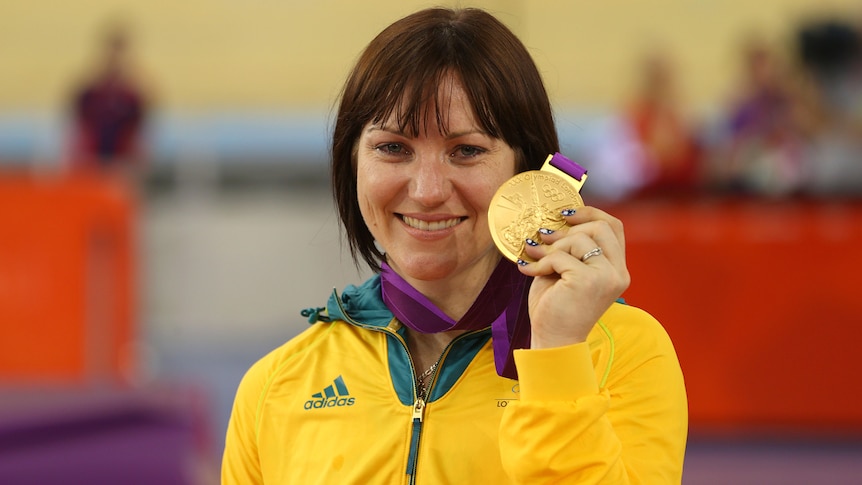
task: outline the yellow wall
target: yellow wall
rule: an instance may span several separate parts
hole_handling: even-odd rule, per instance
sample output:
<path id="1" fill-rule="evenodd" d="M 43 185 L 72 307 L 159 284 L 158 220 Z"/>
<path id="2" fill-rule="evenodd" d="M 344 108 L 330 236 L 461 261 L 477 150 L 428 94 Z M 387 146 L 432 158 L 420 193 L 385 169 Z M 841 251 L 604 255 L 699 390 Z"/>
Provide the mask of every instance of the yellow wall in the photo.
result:
<path id="1" fill-rule="evenodd" d="M 60 106 L 71 85 L 94 57 L 100 27 L 113 17 L 127 18 L 133 27 L 137 62 L 157 91 L 160 107 L 183 110 L 232 109 L 329 109 L 350 64 L 364 44 L 386 24 L 418 8 L 437 4 L 481 6 L 493 11 L 517 32 L 535 55 L 556 104 L 565 107 L 607 108 L 618 104 L 632 84 L 633 66 L 644 46 L 655 42 L 669 47 L 682 68 L 681 83 L 688 101 L 697 108 L 709 107 L 725 97 L 736 70 L 735 49 L 741 35 L 755 29 L 774 39 L 785 37 L 802 14 L 834 7 L 848 13 L 855 4 L 862 18 L 862 8 L 857 0 L 536 0 L 491 0 L 476 2 L 385 0 L 71 0 L 3 0 L 0 9 L 0 111 L 49 110 Z"/>

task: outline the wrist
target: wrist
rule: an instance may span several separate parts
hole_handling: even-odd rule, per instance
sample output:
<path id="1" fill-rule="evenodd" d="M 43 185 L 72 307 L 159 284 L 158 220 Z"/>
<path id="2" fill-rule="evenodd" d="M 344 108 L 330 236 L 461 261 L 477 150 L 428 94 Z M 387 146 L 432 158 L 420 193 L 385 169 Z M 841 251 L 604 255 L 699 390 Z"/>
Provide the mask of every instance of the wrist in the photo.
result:
<path id="1" fill-rule="evenodd" d="M 548 332 L 536 331 L 534 327 L 531 333 L 530 349 L 551 349 L 586 342 L 587 338 L 588 332 L 567 333 L 563 334 L 556 332 Z"/>

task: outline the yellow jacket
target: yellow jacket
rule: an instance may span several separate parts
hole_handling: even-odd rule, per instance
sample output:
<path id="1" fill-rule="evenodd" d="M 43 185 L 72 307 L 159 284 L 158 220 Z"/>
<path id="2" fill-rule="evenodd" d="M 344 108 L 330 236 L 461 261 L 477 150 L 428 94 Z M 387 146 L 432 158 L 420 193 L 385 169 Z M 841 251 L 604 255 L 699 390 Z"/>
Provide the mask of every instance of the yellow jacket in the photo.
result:
<path id="1" fill-rule="evenodd" d="M 325 313 L 312 315 L 315 324 L 253 365 L 239 385 L 226 437 L 222 474 L 222 484 L 375 484 L 640 483 L 652 485 L 680 483 L 687 432 L 687 405 L 682 375 L 673 346 L 661 325 L 644 311 L 616 302 L 595 326 L 586 343 L 550 350 L 518 350 L 514 354 L 520 380 L 516 381 L 497 376 L 489 329 L 463 334 L 448 346 L 433 378 L 427 401 L 416 401 L 413 370 L 400 325 L 380 301 L 379 276 L 358 287 L 348 287 L 340 298 L 333 292 Z"/>

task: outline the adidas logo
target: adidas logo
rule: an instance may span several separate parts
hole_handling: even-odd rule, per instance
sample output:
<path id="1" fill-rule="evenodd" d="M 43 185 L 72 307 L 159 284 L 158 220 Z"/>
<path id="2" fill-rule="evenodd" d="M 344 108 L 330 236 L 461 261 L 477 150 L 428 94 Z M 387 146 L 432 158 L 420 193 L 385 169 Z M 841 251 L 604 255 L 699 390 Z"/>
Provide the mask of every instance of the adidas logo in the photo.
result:
<path id="1" fill-rule="evenodd" d="M 355 398 L 350 397 L 348 390 L 341 375 L 339 375 L 333 382 L 333 384 L 328 386 L 321 392 L 313 394 L 311 399 L 305 402 L 304 406 L 304 410 L 319 409 L 331 407 L 352 406 L 355 402 Z"/>

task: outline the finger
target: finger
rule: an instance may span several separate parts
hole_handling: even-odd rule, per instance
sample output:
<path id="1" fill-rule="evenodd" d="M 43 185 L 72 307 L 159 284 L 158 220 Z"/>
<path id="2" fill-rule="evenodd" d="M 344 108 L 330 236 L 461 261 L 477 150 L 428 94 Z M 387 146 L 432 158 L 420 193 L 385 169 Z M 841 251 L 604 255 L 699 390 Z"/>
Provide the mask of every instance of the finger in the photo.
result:
<path id="1" fill-rule="evenodd" d="M 582 279 L 592 269 L 608 275 L 615 274 L 614 279 L 620 283 L 620 287 L 627 287 L 630 276 L 626 267 L 624 249 L 620 246 L 614 232 L 605 221 L 593 221 L 565 231 L 564 237 L 558 238 L 551 244 L 542 244 L 526 247 L 526 254 L 535 261 L 522 266 L 522 272 L 530 276 L 558 276 L 564 279 L 572 275 Z M 597 249 L 601 249 L 601 254 L 595 254 L 585 259 L 586 255 Z M 548 235 L 554 238 L 557 234 Z"/>
<path id="2" fill-rule="evenodd" d="M 544 249 L 535 248 L 545 253 L 541 255 L 535 254 L 535 261 L 522 266 L 522 272 L 530 276 L 553 276 L 565 279 L 572 277 L 583 279 L 589 273 L 593 273 L 597 271 L 601 273 L 616 273 L 617 271 L 611 262 L 600 256 L 593 256 L 585 261 L 581 260 L 582 255 L 577 256 L 564 250 L 555 250 L 547 245 Z M 590 251 L 586 249 L 583 253 Z"/>
<path id="3" fill-rule="evenodd" d="M 536 262 L 529 264 L 534 267 L 531 273 L 535 276 L 555 273 L 562 274 L 568 271 L 583 270 L 585 264 L 589 263 L 596 267 L 594 259 L 604 255 L 604 250 L 599 249 L 598 242 L 587 233 L 583 231 L 571 233 L 565 237 L 556 241 L 552 244 L 528 245 L 525 249 L 526 254 Z M 584 259 L 586 254 L 592 251 L 601 254 L 594 254 Z M 607 260 L 605 264 L 611 264 Z"/>
<path id="4" fill-rule="evenodd" d="M 618 233 L 607 220 L 601 219 L 586 222 L 557 231 L 540 230 L 540 242 L 546 245 L 562 248 L 561 243 L 575 256 L 579 257 L 596 247 L 600 247 L 606 255 L 614 261 L 618 261 L 624 265 L 625 259 L 625 253 L 623 243 L 619 240 Z M 594 245 L 590 247 L 585 248 L 574 242 L 580 239 L 572 239 L 566 242 L 569 238 L 577 238 L 581 233 L 588 236 Z M 579 250 L 583 249 L 583 252 L 579 253 L 575 249 Z M 528 251 L 528 255 L 532 256 Z"/>
<path id="5" fill-rule="evenodd" d="M 609 225 L 620 242 L 621 246 L 625 248 L 625 242 L 624 227 L 622 221 L 599 209 L 591 206 L 585 206 L 574 209 L 565 209 L 562 211 L 564 218 L 568 225 L 575 226 L 592 221 L 604 221 Z"/>
<path id="6" fill-rule="evenodd" d="M 528 276 L 558 278 L 563 281 L 570 281 L 584 287 L 605 287 L 618 296 L 629 286 L 631 279 L 624 260 L 624 255 L 618 245 L 616 237 L 608 229 L 607 252 L 602 247 L 602 243 L 582 232 L 573 234 L 551 245 L 541 245 L 527 248 L 528 255 L 536 260 L 520 267 L 521 272 Z M 602 249 L 599 253 L 585 258 L 586 255 L 597 249 Z"/>

